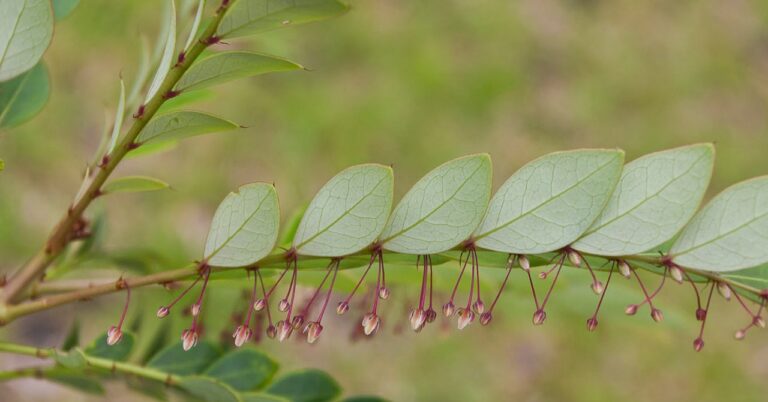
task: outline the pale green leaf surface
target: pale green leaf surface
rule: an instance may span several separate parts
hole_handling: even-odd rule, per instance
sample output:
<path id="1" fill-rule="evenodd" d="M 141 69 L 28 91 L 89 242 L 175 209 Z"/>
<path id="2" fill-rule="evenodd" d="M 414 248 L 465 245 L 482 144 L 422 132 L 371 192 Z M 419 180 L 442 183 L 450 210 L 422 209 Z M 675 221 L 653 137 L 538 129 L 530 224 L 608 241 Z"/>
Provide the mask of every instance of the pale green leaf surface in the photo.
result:
<path id="1" fill-rule="evenodd" d="M 722 192 L 710 201 L 688 224 L 670 250 L 670 254 L 676 264 L 686 267 L 718 272 L 731 271 L 758 266 L 768 261 L 768 176 L 762 176 L 733 185 Z"/>
<path id="2" fill-rule="evenodd" d="M 211 378 L 202 376 L 190 376 L 186 377 L 182 377 L 178 385 L 179 387 L 200 400 L 207 402 L 241 402 L 242 400 L 236 392 L 226 384 Z"/>
<path id="3" fill-rule="evenodd" d="M 50 0 L 2 0 L 0 4 L 0 82 L 16 77 L 27 71 L 37 64 L 51 41 L 53 30 L 53 12 Z"/>
<path id="4" fill-rule="evenodd" d="M 483 218 L 490 198 L 492 170 L 490 157 L 486 154 L 476 154 L 452 160 L 434 169 L 416 183 L 403 198 L 393 212 L 380 238 L 386 250 L 410 254 L 434 254 L 453 248 L 469 237 Z"/>
<path id="5" fill-rule="evenodd" d="M 174 0 L 169 0 L 171 10 L 168 21 L 166 22 L 167 32 L 163 53 L 153 79 L 150 85 L 145 99 L 145 103 L 149 101 L 158 91 L 169 71 L 174 58 L 176 43 L 176 10 Z"/>
<path id="6" fill-rule="evenodd" d="M 587 149 L 548 154 L 525 165 L 506 181 L 492 199 L 486 216 L 475 233 L 476 243 L 480 247 L 501 252 L 530 254 L 548 252 L 564 247 L 575 240 L 589 228 L 604 208 L 621 174 L 624 156 L 623 150 L 611 150 Z"/>
<path id="7" fill-rule="evenodd" d="M 261 183 L 253 183 L 241 186 L 237 192 L 230 193 L 219 206 L 215 214 L 206 242 L 204 254 L 205 258 L 210 265 L 230 267 L 245 266 L 256 262 L 270 253 L 275 245 L 279 229 L 279 209 L 277 193 L 271 184 Z"/>
<path id="8" fill-rule="evenodd" d="M 306 369 L 293 372 L 285 375 L 275 381 L 266 389 L 266 393 L 282 397 L 292 402 L 318 402 L 331 401 L 338 397 L 341 391 L 340 387 L 337 382 L 326 373 L 322 371 L 314 369 Z"/>
<path id="9" fill-rule="evenodd" d="M 293 245 L 300 255 L 326 256 L 342 256 L 356 252 L 371 244 L 381 232 L 385 225 L 391 208 L 393 196 L 393 173 L 390 167 L 374 164 L 364 164 L 348 168 L 336 175 L 324 185 L 312 201 L 303 216 L 293 240 Z"/>
<path id="10" fill-rule="evenodd" d="M 710 144 L 697 144 L 646 155 L 626 165 L 616 188 L 601 215 L 588 231 L 578 240 L 572 244 L 573 248 L 584 252 L 608 256 L 630 255 L 652 250 L 670 239 L 683 228 L 695 213 L 708 187 L 714 162 L 714 147 Z"/>
<path id="11" fill-rule="evenodd" d="M 0 83 L 0 128 L 5 127 L 12 127 L 20 124 L 29 119 L 39 112 L 45 105 L 49 97 L 50 89 L 49 75 L 45 65 L 41 62 L 30 70 L 11 80 Z"/>
<path id="12" fill-rule="evenodd" d="M 205 7 L 206 0 L 199 0 L 196 11 L 192 26 L 191 26 L 189 35 L 187 40 L 184 46 L 183 51 L 186 53 L 193 43 L 198 31 Z"/>
<path id="13" fill-rule="evenodd" d="M 296 70 L 303 68 L 299 65 L 281 58 L 266 55 L 252 52 L 226 52 L 213 55 L 199 61 L 192 65 L 175 86 L 177 91 L 183 91 L 201 88 L 236 79 L 251 76 L 272 72 Z"/>
<path id="14" fill-rule="evenodd" d="M 230 130 L 238 128 L 237 124 L 205 113 L 186 111 L 178 111 L 157 116 L 148 123 L 137 137 L 137 142 L 141 144 L 151 141 L 160 141 L 177 140 L 193 136 L 209 133 Z"/>
<path id="15" fill-rule="evenodd" d="M 103 186 L 102 191 L 105 194 L 123 192 L 140 192 L 155 191 L 169 188 L 169 184 L 161 180 L 155 178 L 143 176 L 127 176 L 112 180 Z"/>
<path id="16" fill-rule="evenodd" d="M 335 0 L 239 0 L 227 12 L 217 30 L 217 36 L 227 38 L 251 35 L 283 27 L 301 24 L 325 19 L 339 15 L 349 10 L 347 6 Z"/>
<path id="17" fill-rule="evenodd" d="M 178 147 L 179 141 L 169 140 L 167 141 L 155 141 L 144 144 L 141 146 L 130 151 L 126 155 L 126 159 L 131 159 L 139 157 L 148 156 L 169 151 L 174 149 Z"/>

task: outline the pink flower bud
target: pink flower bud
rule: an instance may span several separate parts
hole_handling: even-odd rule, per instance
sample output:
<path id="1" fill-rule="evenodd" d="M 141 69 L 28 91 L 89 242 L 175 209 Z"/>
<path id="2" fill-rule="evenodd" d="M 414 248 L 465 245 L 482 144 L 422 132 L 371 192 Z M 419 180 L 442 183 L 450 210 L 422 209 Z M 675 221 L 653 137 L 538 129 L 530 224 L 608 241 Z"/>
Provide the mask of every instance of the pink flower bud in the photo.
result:
<path id="1" fill-rule="evenodd" d="M 118 343 L 121 339 L 123 334 L 119 328 L 115 326 L 111 326 L 108 330 L 107 333 L 107 337 L 106 341 L 108 345 L 112 346 Z"/>
<path id="2" fill-rule="evenodd" d="M 719 294 L 727 301 L 731 300 L 732 293 L 731 289 L 729 285 L 723 282 L 718 282 L 717 285 L 717 289 Z"/>
<path id="3" fill-rule="evenodd" d="M 240 324 L 233 333 L 234 343 L 236 347 L 240 347 L 247 341 L 252 337 L 252 330 L 246 326 Z"/>
<path id="4" fill-rule="evenodd" d="M 267 329 L 266 332 L 267 336 L 271 339 L 273 339 L 275 338 L 277 333 L 276 328 L 274 325 L 270 324 Z"/>
<path id="5" fill-rule="evenodd" d="M 538 311 L 537 309 L 533 316 L 533 320 L 532 320 L 534 325 L 539 325 L 543 324 L 546 319 L 546 313 L 544 310 L 540 309 Z"/>
<path id="6" fill-rule="evenodd" d="M 166 317 L 169 313 L 170 311 L 168 307 L 164 306 L 163 306 L 158 309 L 156 314 L 158 318 L 162 318 Z"/>
<path id="7" fill-rule="evenodd" d="M 282 342 L 288 338 L 289 338 L 293 330 L 293 326 L 289 323 L 283 320 L 282 320 L 277 323 L 277 336 L 279 341 Z"/>
<path id="8" fill-rule="evenodd" d="M 485 310 L 485 304 L 481 301 L 483 300 L 478 300 L 473 304 L 473 308 L 478 314 L 482 314 Z"/>
<path id="9" fill-rule="evenodd" d="M 289 309 L 290 305 L 289 301 L 286 299 L 281 299 L 279 302 L 278 307 L 279 311 L 284 312 L 285 312 Z"/>
<path id="10" fill-rule="evenodd" d="M 627 278 L 631 278 L 631 269 L 629 265 L 626 261 L 622 260 L 618 260 L 618 268 L 621 275 Z"/>
<path id="11" fill-rule="evenodd" d="M 450 317 L 454 314 L 455 310 L 455 308 L 454 304 L 450 301 L 449 302 L 443 305 L 442 310 L 445 317 Z"/>
<path id="12" fill-rule="evenodd" d="M 651 315 L 652 318 L 655 322 L 659 322 L 663 321 L 663 314 L 661 310 L 654 308 L 653 310 L 652 308 Z"/>
<path id="13" fill-rule="evenodd" d="M 673 279 L 679 284 L 683 283 L 683 272 L 680 268 L 676 266 L 672 266 L 670 269 L 670 274 Z"/>
<path id="14" fill-rule="evenodd" d="M 419 330 L 424 324 L 426 320 L 426 314 L 424 310 L 416 308 L 418 309 L 412 309 L 409 315 L 409 319 L 413 330 Z"/>
<path id="15" fill-rule="evenodd" d="M 484 326 L 488 325 L 491 322 L 492 318 L 492 313 L 490 312 L 485 312 L 480 315 L 480 317 L 479 322 Z"/>
<path id="16" fill-rule="evenodd" d="M 602 282 L 598 281 L 594 281 L 591 285 L 591 288 L 595 294 L 600 295 L 604 290 L 604 286 Z"/>
<path id="17" fill-rule="evenodd" d="M 310 322 L 307 327 L 307 342 L 311 344 L 315 343 L 319 337 L 324 327 L 318 322 Z"/>
<path id="18" fill-rule="evenodd" d="M 696 319 L 699 321 L 703 321 L 705 320 L 707 315 L 707 311 L 701 308 L 697 308 L 695 315 L 696 315 Z"/>
<path id="19" fill-rule="evenodd" d="M 518 256 L 518 263 L 523 270 L 525 271 L 529 271 L 530 269 L 530 262 L 527 256 L 521 254 L 519 255 Z"/>
<path id="20" fill-rule="evenodd" d="M 463 308 L 458 310 L 458 329 L 463 329 L 472 322 L 474 321 L 475 317 L 474 313 L 471 309 Z"/>
<path id="21" fill-rule="evenodd" d="M 626 307 L 625 312 L 626 315 L 634 315 L 637 313 L 638 309 L 638 305 L 634 304 L 631 304 Z"/>
<path id="22" fill-rule="evenodd" d="M 753 319 L 753 324 L 761 328 L 766 328 L 766 323 L 764 319 L 760 316 L 755 316 Z"/>
<path id="23" fill-rule="evenodd" d="M 598 324 L 598 321 L 596 317 L 592 317 L 587 320 L 587 327 L 588 331 L 592 332 L 593 331 L 597 328 Z"/>
<path id="24" fill-rule="evenodd" d="M 734 338 L 737 340 L 742 340 L 744 339 L 746 335 L 746 331 L 745 331 L 742 329 L 739 330 L 734 333 Z"/>
<path id="25" fill-rule="evenodd" d="M 700 352 L 703 348 L 704 347 L 704 343 L 703 339 L 699 338 L 696 338 L 693 343 L 694 349 L 696 352 Z"/>
<path id="26" fill-rule="evenodd" d="M 379 296 L 380 298 L 385 300 L 388 299 L 391 293 L 389 289 L 385 287 L 381 287 L 379 290 Z"/>
<path id="27" fill-rule="evenodd" d="M 437 315 L 436 311 L 434 309 L 430 308 L 430 309 L 426 311 L 426 320 L 429 324 L 430 323 L 436 320 Z"/>
<path id="28" fill-rule="evenodd" d="M 548 274 L 546 271 L 543 271 L 538 274 L 538 278 L 543 280 L 547 278 Z"/>
<path id="29" fill-rule="evenodd" d="M 340 302 L 339 303 L 336 310 L 336 311 L 338 315 L 342 315 L 346 313 L 349 309 L 350 307 L 348 302 L 344 301 Z"/>
<path id="30" fill-rule="evenodd" d="M 266 306 L 266 300 L 264 299 L 258 299 L 254 301 L 253 307 L 254 311 L 262 311 Z"/>
<path id="31" fill-rule="evenodd" d="M 297 315 L 292 318 L 292 324 L 294 329 L 298 329 L 301 327 L 305 320 L 303 315 Z"/>
<path id="32" fill-rule="evenodd" d="M 191 310 L 191 314 L 194 316 L 198 316 L 201 310 L 201 305 L 200 303 L 196 303 L 192 305 Z"/>
<path id="33" fill-rule="evenodd" d="M 196 345 L 198 341 L 198 335 L 196 331 L 191 329 L 187 329 L 183 331 L 181 339 L 182 339 L 182 346 L 184 351 L 188 351 Z"/>
<path id="34" fill-rule="evenodd" d="M 576 251 L 570 249 L 566 251 L 567 257 L 571 264 L 576 267 L 580 267 L 582 262 L 581 257 Z"/>
<path id="35" fill-rule="evenodd" d="M 363 317 L 362 324 L 364 331 L 365 335 L 371 335 L 375 333 L 379 327 L 381 320 L 376 314 L 372 313 L 368 313 Z"/>

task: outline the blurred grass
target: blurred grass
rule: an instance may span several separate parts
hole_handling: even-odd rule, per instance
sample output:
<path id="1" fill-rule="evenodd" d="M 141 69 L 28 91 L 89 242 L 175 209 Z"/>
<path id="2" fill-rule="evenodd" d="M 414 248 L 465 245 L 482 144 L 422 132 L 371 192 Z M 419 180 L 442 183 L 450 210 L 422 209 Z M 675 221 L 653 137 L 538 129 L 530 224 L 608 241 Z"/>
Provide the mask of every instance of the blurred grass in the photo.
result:
<path id="1" fill-rule="evenodd" d="M 227 47 L 253 49 L 288 57 L 312 70 L 264 76 L 221 86 L 214 97 L 191 108 L 214 112 L 248 127 L 237 132 L 192 139 L 171 152 L 128 161 L 120 174 L 150 174 L 172 183 L 173 192 L 112 197 L 96 206 L 108 215 L 107 249 L 148 248 L 164 256 L 169 268 L 199 257 L 208 222 L 220 198 L 241 183 L 259 180 L 276 182 L 285 218 L 309 199 L 329 176 L 351 164 L 370 161 L 395 165 L 397 194 L 403 194 L 425 171 L 450 158 L 474 152 L 492 153 L 496 186 L 524 163 L 546 152 L 581 147 L 622 147 L 630 160 L 648 152 L 693 142 L 714 141 L 717 145 L 717 162 L 710 195 L 737 181 L 768 173 L 768 75 L 768 3 L 756 1 L 675 1 L 525 0 L 517 2 L 450 0 L 398 1 L 355 1 L 349 15 L 327 22 L 270 33 Z M 623 317 L 622 291 L 614 289 L 609 295 L 622 301 L 607 305 L 598 332 L 590 335 L 582 328 L 594 300 L 583 282 L 572 293 L 564 282 L 544 328 L 530 327 L 531 307 L 523 285 L 504 298 L 502 307 L 510 312 L 488 328 L 446 333 L 430 328 L 419 335 L 384 335 L 371 342 L 349 344 L 343 335 L 352 328 L 351 317 L 328 326 L 318 346 L 266 343 L 265 348 L 292 367 L 317 366 L 326 368 L 352 392 L 376 394 L 396 400 L 472 401 L 476 400 L 579 401 L 764 400 L 768 353 L 764 333 L 751 333 L 743 344 L 730 341 L 731 333 L 745 321 L 732 305 L 717 304 L 703 354 L 693 354 L 690 344 L 696 333 L 689 290 L 675 287 L 662 296 L 668 325 L 655 325 L 644 315 Z M 157 30 L 161 2 L 102 2 L 83 0 L 77 11 L 56 26 L 54 41 L 45 58 L 51 70 L 54 91 L 43 113 L 22 127 L 0 134 L 0 155 L 7 163 L 0 180 L 0 270 L 7 273 L 25 260 L 38 246 L 74 194 L 82 168 L 97 145 L 105 108 L 115 107 L 120 73 L 130 82 L 136 67 L 140 32 L 152 36 Z M 8 329 L 16 336 L 45 343 L 62 337 L 76 309 L 98 315 L 88 326 L 93 337 L 115 317 L 120 295 L 92 303 L 58 309 L 47 323 L 27 319 Z M 147 312 L 168 295 L 147 290 Z M 403 321 L 405 314 L 393 301 L 387 322 Z M 675 308 L 685 314 L 677 325 L 672 318 Z M 240 293 L 220 291 L 232 299 Z"/>

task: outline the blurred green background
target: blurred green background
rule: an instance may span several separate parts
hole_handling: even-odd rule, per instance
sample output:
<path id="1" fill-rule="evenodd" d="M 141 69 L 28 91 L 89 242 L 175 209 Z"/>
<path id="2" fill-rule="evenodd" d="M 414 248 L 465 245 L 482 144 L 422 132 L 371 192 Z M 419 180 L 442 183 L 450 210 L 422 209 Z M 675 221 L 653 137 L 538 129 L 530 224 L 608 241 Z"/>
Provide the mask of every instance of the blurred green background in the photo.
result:
<path id="1" fill-rule="evenodd" d="M 326 179 L 348 165 L 365 162 L 393 164 L 396 174 L 396 193 L 401 195 L 423 174 L 443 161 L 465 154 L 488 151 L 493 157 L 496 187 L 524 163 L 546 152 L 583 147 L 621 147 L 629 160 L 648 152 L 695 142 L 716 142 L 718 158 L 709 196 L 735 182 L 768 172 L 768 1 L 444 0 L 353 1 L 350 13 L 338 19 L 261 35 L 254 39 L 233 41 L 225 48 L 256 50 L 287 57 L 308 67 L 311 71 L 267 75 L 220 86 L 204 101 L 190 106 L 231 119 L 247 127 L 233 133 L 194 138 L 170 152 L 126 161 L 118 174 L 150 174 L 172 183 L 173 191 L 109 197 L 93 207 L 107 218 L 103 249 L 118 254 L 151 256 L 149 270 L 172 269 L 199 257 L 211 215 L 225 194 L 242 183 L 261 180 L 276 183 L 285 219 L 309 200 Z M 608 293 L 597 333 L 587 333 L 584 323 L 596 303 L 583 273 L 571 273 L 557 287 L 545 326 L 531 326 L 532 306 L 521 273 L 515 272 L 492 325 L 457 331 L 453 322 L 434 325 L 417 334 L 396 331 L 406 323 L 406 302 L 416 299 L 416 286 L 395 288 L 402 297 L 387 302 L 383 332 L 370 341 L 351 342 L 348 335 L 357 324 L 353 316 L 330 317 L 319 344 L 263 342 L 261 347 L 288 368 L 316 367 L 328 370 L 349 393 L 377 394 L 395 401 L 597 401 L 764 400 L 768 387 L 768 345 L 764 333 L 754 331 L 742 342 L 732 341 L 732 333 L 748 321 L 735 304 L 715 299 L 702 353 L 694 353 L 691 344 L 698 331 L 690 288 L 673 285 L 658 298 L 667 320 L 655 325 L 644 309 L 635 318 L 623 315 L 624 305 L 641 299 L 629 281 L 615 282 Z M 71 16 L 58 23 L 51 48 L 44 57 L 52 74 L 53 93 L 43 113 L 22 126 L 0 134 L 0 155 L 7 163 L 0 177 L 0 272 L 10 272 L 35 251 L 77 190 L 82 170 L 97 145 L 107 110 L 115 107 L 120 74 L 130 83 L 137 63 L 141 33 L 152 39 L 158 30 L 161 1 L 83 1 Z M 122 294 L 87 303 L 68 306 L 17 322 L 2 330 L 2 337 L 50 347 L 60 341 L 76 315 L 83 323 L 87 337 L 94 337 L 118 318 Z M 0 384 L 1 400 L 99 400 L 52 385 L 25 380 Z M 235 328 L 227 319 L 244 286 L 222 282 L 215 285 L 206 308 L 213 315 L 207 336 L 216 339 L 219 330 Z M 155 307 L 171 296 L 161 289 L 146 289 L 130 315 L 152 317 Z M 80 277 L 114 277 L 126 267 L 105 267 L 72 273 Z M 111 400 L 142 400 L 117 383 L 110 388 Z M 0 368 L 15 366 L 15 358 L 3 354 Z M 141 331 L 152 332 L 155 320 L 148 320 Z M 179 317 L 174 327 L 183 328 L 188 318 Z M 449 282 L 455 274 L 437 272 Z"/>

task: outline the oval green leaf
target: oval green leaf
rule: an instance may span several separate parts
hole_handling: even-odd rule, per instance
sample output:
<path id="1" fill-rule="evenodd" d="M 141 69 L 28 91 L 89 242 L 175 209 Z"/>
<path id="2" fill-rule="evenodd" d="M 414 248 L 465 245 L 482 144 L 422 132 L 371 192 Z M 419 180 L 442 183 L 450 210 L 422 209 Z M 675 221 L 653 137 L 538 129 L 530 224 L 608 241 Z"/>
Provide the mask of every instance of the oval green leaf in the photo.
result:
<path id="1" fill-rule="evenodd" d="M 279 208 L 276 190 L 271 184 L 261 183 L 254 183 L 241 186 L 237 192 L 230 193 L 219 206 L 215 214 L 206 242 L 204 256 L 209 265 L 228 267 L 246 266 L 254 263 L 270 253 L 275 246 L 279 229 Z"/>
<path id="2" fill-rule="evenodd" d="M 250 391 L 257 390 L 264 386 L 273 376 L 278 368 L 277 363 L 266 355 L 256 350 L 249 348 L 243 348 L 230 351 L 215 362 L 205 371 L 205 375 L 218 380 L 227 384 L 237 391 Z"/>
<path id="3" fill-rule="evenodd" d="M 235 3 L 226 13 L 217 30 L 217 36 L 223 38 L 230 38 L 251 35 L 284 27 L 318 21 L 343 14 L 348 10 L 347 6 L 335 0 L 240 0 Z"/>
<path id="4" fill-rule="evenodd" d="M 221 355 L 220 351 L 215 345 L 208 341 L 201 341 L 193 348 L 186 352 L 183 350 L 181 342 L 170 345 L 160 351 L 147 362 L 147 366 L 156 369 L 173 374 L 182 375 L 190 375 L 200 373 Z"/>
<path id="5" fill-rule="evenodd" d="M 413 186 L 396 207 L 380 237 L 383 245 L 386 250 L 409 254 L 434 254 L 453 248 L 469 237 L 483 218 L 490 198 L 492 171 L 490 155 L 485 154 L 476 154 L 452 160 L 431 171 Z"/>
<path id="6" fill-rule="evenodd" d="M 188 111 L 179 111 L 160 115 L 154 118 L 146 125 L 137 138 L 138 144 L 143 144 L 149 141 L 161 141 L 178 140 L 198 135 L 235 129 L 238 125 L 230 121 L 226 120 L 204 113 Z"/>
<path id="7" fill-rule="evenodd" d="M 289 400 L 284 398 L 263 393 L 253 392 L 247 392 L 245 393 L 241 393 L 241 396 L 244 402 L 289 402 Z"/>
<path id="8" fill-rule="evenodd" d="M 626 165 L 616 188 L 601 215 L 588 231 L 571 246 L 576 250 L 605 256 L 631 255 L 651 250 L 674 237 L 694 215 L 709 185 L 714 161 L 714 147 L 710 144 L 697 144 L 646 155 Z"/>
<path id="9" fill-rule="evenodd" d="M 321 402 L 333 400 L 339 396 L 341 390 L 337 382 L 323 371 L 313 369 L 292 372 L 278 379 L 267 388 L 266 393 L 282 397 L 292 402 Z"/>
<path id="10" fill-rule="evenodd" d="M 106 194 L 122 192 L 142 192 L 162 190 L 170 187 L 169 184 L 161 180 L 155 178 L 143 176 L 128 176 L 113 180 L 105 184 L 102 189 L 102 193 Z"/>
<path id="11" fill-rule="evenodd" d="M 12 127 L 20 124 L 24 122 L 40 112 L 45 105 L 49 97 L 50 87 L 48 72 L 44 64 L 41 62 L 33 68 L 25 73 L 9 81 L 0 82 L 0 127 Z"/>
<path id="12" fill-rule="evenodd" d="M 133 348 L 135 341 L 134 335 L 126 331 L 123 331 L 123 338 L 116 344 L 111 346 L 107 344 L 107 334 L 105 333 L 101 335 L 89 346 L 84 351 L 84 353 L 89 356 L 97 357 L 117 361 L 123 361 L 127 360 Z"/>
<path id="13" fill-rule="evenodd" d="M 178 385 L 179 387 L 193 396 L 207 402 L 241 402 L 242 400 L 236 392 L 232 388 L 225 384 L 212 378 L 201 376 L 189 376 L 181 379 Z"/>
<path id="14" fill-rule="evenodd" d="M 224 52 L 202 59 L 191 66 L 178 82 L 175 89 L 181 91 L 199 89 L 231 80 L 273 72 L 296 70 L 303 67 L 299 65 L 284 59 L 252 52 Z"/>
<path id="15" fill-rule="evenodd" d="M 391 167 L 375 164 L 364 164 L 348 168 L 338 174 L 325 184 L 312 201 L 303 216 L 293 240 L 293 246 L 299 254 L 304 255 L 337 257 L 347 255 L 361 250 L 372 243 L 382 231 L 391 208 L 393 197 L 393 173 Z"/>
<path id="16" fill-rule="evenodd" d="M 728 188 L 711 200 L 688 224 L 672 247 L 670 253 L 675 263 L 685 267 L 717 272 L 723 272 L 755 267 L 768 262 L 768 175 L 739 183 Z"/>
<path id="17" fill-rule="evenodd" d="M 613 150 L 589 149 L 551 153 L 526 164 L 503 184 L 491 201 L 487 214 L 475 233 L 476 244 L 482 248 L 510 253 L 534 254 L 548 252 L 562 248 L 575 240 L 589 228 L 604 208 L 621 174 L 624 157 L 623 151 Z"/>
<path id="18" fill-rule="evenodd" d="M 53 32 L 53 12 L 50 0 L 31 0 L 19 1 L 5 0 L 0 3 L 0 82 L 8 80 L 18 76 L 27 71 L 37 64 L 50 43 Z"/>

